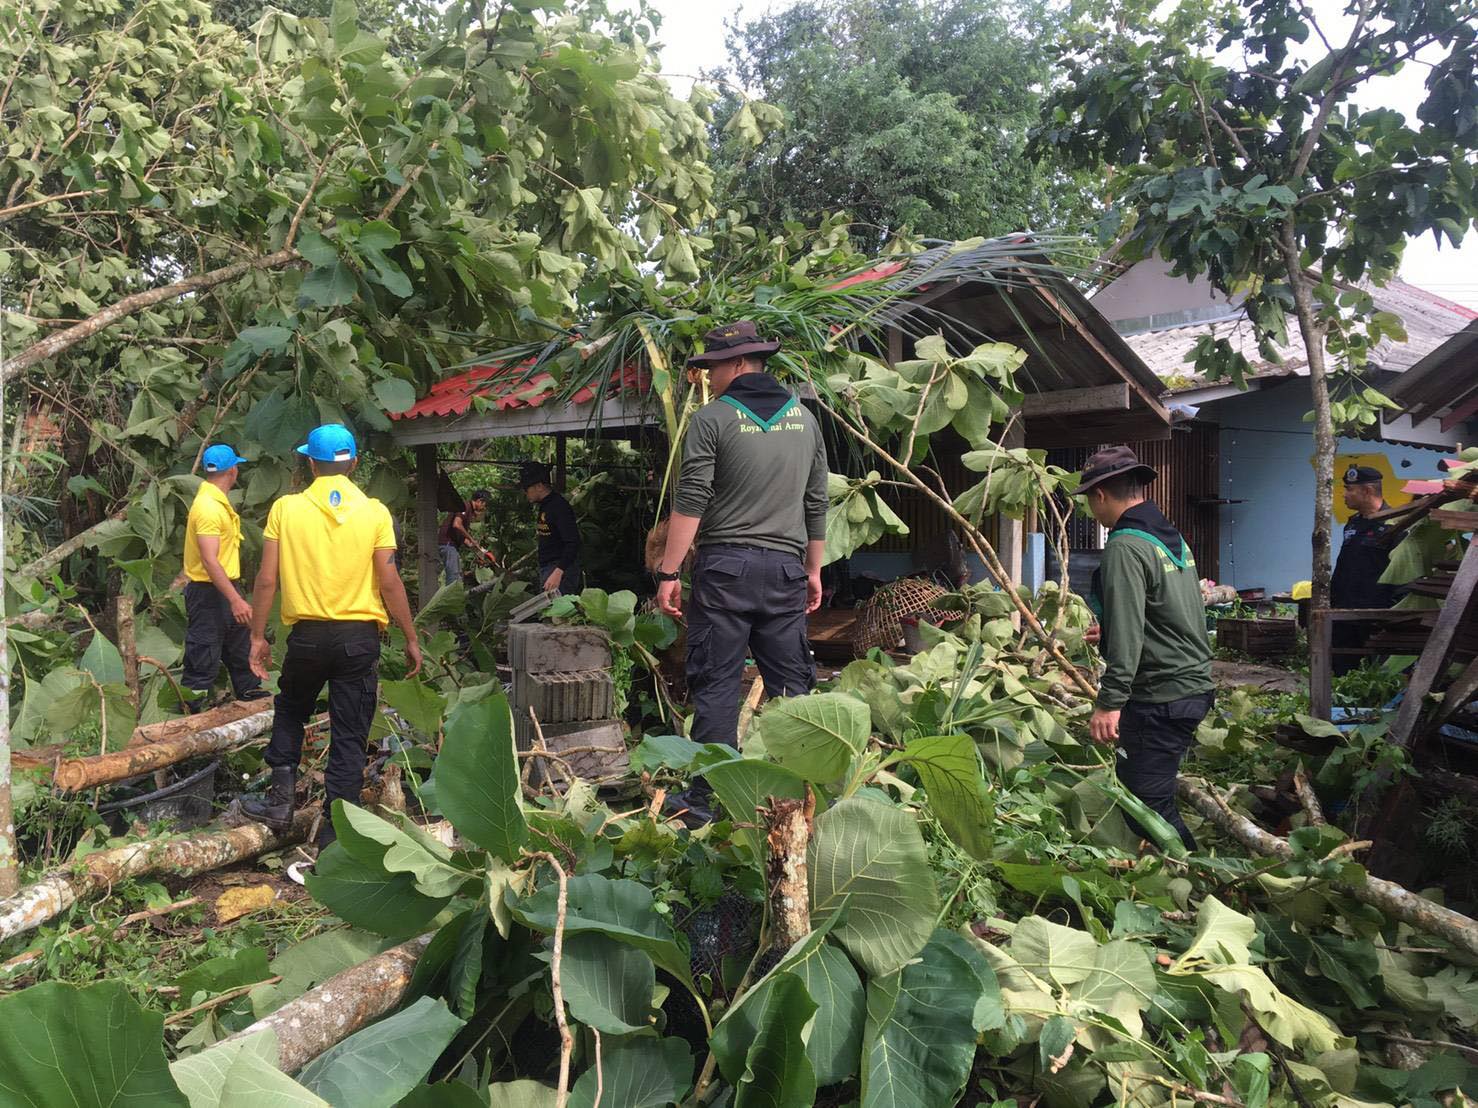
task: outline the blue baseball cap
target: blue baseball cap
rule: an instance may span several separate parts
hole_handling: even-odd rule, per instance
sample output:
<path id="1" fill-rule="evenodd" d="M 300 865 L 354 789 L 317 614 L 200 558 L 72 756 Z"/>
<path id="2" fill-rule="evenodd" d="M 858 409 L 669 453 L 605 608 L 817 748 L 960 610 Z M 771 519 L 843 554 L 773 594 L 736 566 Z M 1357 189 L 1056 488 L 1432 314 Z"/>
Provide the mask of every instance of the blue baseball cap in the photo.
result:
<path id="1" fill-rule="evenodd" d="M 223 444 L 217 444 L 209 447 L 202 454 L 202 467 L 206 473 L 221 473 L 249 460 L 237 455 L 231 446 Z"/>
<path id="2" fill-rule="evenodd" d="M 324 462 L 348 461 L 357 457 L 357 448 L 353 434 L 341 424 L 328 424 L 317 427 L 309 433 L 306 443 L 296 448 L 298 453 L 305 455 L 311 459 Z"/>

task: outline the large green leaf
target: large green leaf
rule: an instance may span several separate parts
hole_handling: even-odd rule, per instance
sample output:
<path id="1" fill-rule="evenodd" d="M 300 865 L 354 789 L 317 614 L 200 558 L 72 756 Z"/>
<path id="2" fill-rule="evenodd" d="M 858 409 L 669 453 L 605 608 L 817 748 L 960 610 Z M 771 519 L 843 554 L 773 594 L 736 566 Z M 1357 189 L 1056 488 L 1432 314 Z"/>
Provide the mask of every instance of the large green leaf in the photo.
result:
<path id="1" fill-rule="evenodd" d="M 1051 981 L 1060 986 L 1072 986 L 1083 980 L 1092 972 L 1098 945 L 1092 936 L 1083 931 L 1052 922 L 1038 916 L 1031 916 L 1018 922 L 1012 935 L 1010 951 L 1017 963 L 1037 977 Z"/>
<path id="2" fill-rule="evenodd" d="M 736 758 L 705 768 L 704 776 L 714 790 L 724 811 L 738 823 L 758 824 L 757 810 L 769 797 L 800 798 L 804 796 L 805 781 L 790 770 L 756 758 Z M 763 858 L 760 833 L 751 827 L 742 827 L 734 830 L 733 839 L 747 849 L 756 860 Z"/>
<path id="3" fill-rule="evenodd" d="M 477 875 L 454 865 L 452 852 L 402 815 L 398 817 L 399 826 L 352 804 L 341 800 L 335 802 L 333 813 L 339 840 L 360 863 L 381 866 L 387 874 L 409 874 L 418 892 L 431 898 L 450 898 Z"/>
<path id="4" fill-rule="evenodd" d="M 908 744 L 903 758 L 914 767 L 924 786 L 930 807 L 950 837 L 976 859 L 985 860 L 992 858 L 992 831 L 993 811 L 975 742 L 966 734 L 921 737 Z"/>
<path id="5" fill-rule="evenodd" d="M 276 1037 L 269 1028 L 243 1037 L 226 1041 L 171 1064 L 170 1071 L 192 1108 L 327 1108 L 329 1103 L 279 1070 Z"/>
<path id="6" fill-rule="evenodd" d="M 444 1003 L 424 996 L 408 1008 L 351 1035 L 308 1064 L 299 1075 L 301 1085 L 323 1097 L 336 1108 L 390 1108 L 419 1085 L 435 1061 L 465 1023 L 449 1011 Z"/>
<path id="7" fill-rule="evenodd" d="M 509 1082 L 501 1082 L 490 1085 L 487 1090 L 487 1108 L 555 1108 L 557 1101 L 556 1090 L 539 1082 L 525 1079 Z"/>
<path id="8" fill-rule="evenodd" d="M 652 893 L 648 887 L 633 880 L 617 880 L 598 875 L 584 875 L 568 879 L 565 937 L 588 933 L 599 933 L 631 945 L 648 954 L 657 965 L 690 986 L 692 982 L 687 956 L 679 946 L 669 924 L 655 909 Z M 504 896 L 515 919 L 524 925 L 547 934 L 554 933 L 557 916 L 558 886 L 550 881 L 530 897 L 518 899 L 510 889 Z"/>
<path id="9" fill-rule="evenodd" d="M 448 901 L 448 897 L 432 898 L 417 892 L 414 877 L 408 873 L 387 874 L 379 863 L 367 864 L 351 855 L 342 843 L 336 842 L 323 851 L 305 882 L 309 892 L 342 919 L 357 927 L 391 937 L 406 937 L 423 931 Z"/>
<path id="10" fill-rule="evenodd" d="M 125 679 L 122 656 L 117 648 L 111 641 L 101 634 L 94 634 L 79 662 L 79 668 L 90 673 L 99 685 L 116 684 L 123 684 Z"/>
<path id="11" fill-rule="evenodd" d="M 452 1082 L 439 1082 L 434 1084 L 420 1085 L 400 1101 L 396 1108 L 489 1108 L 489 1094 L 482 1093 L 468 1085 Z M 540 1102 L 527 1098 L 518 1108 L 535 1108 Z M 552 1105 L 553 1090 L 548 1090 L 552 1096 L 546 1103 Z M 495 1104 L 507 1104 L 507 1101 L 494 1101 Z"/>
<path id="12" fill-rule="evenodd" d="M 610 1035 L 622 1035 L 649 1028 L 655 978 L 653 961 L 645 952 L 597 931 L 566 936 L 562 953 L 562 975 L 563 992 L 571 1015 L 578 1021 Z"/>
<path id="13" fill-rule="evenodd" d="M 998 990 L 994 975 L 980 953 L 958 934 L 942 930 L 934 933 L 915 960 L 896 973 L 870 979 L 867 989 L 867 1023 L 863 1045 L 861 1108 L 946 1108 L 955 1104 L 970 1072 L 976 1049 L 975 1009 L 982 997 Z"/>
<path id="14" fill-rule="evenodd" d="M 838 918 L 835 914 L 794 946 L 769 973 L 746 992 L 716 1026 L 711 1044 L 721 1071 L 731 1083 L 739 1080 L 750 1043 L 758 1032 L 758 1020 L 777 977 L 789 973 L 801 979 L 817 1008 L 807 1035 L 806 1050 L 819 1086 L 842 1082 L 857 1073 L 865 1014 L 865 997 L 860 976 L 844 952 L 824 940 Z"/>
<path id="15" fill-rule="evenodd" d="M 809 781 L 823 783 L 835 781 L 846 773 L 855 757 L 865 748 L 871 729 L 870 711 L 865 703 L 844 693 L 819 693 L 775 701 L 766 707 L 758 722 L 765 748 L 777 762 Z"/>
<path id="16" fill-rule="evenodd" d="M 516 860 L 528 833 L 521 802 L 518 766 L 514 748 L 511 716 L 505 695 L 499 691 L 482 699 L 457 705 L 447 719 L 444 743 L 435 763 L 434 778 L 437 799 L 442 812 L 462 836 L 508 862 Z"/>
<path id="17" fill-rule="evenodd" d="M 682 1100 L 693 1082 L 693 1058 L 687 1042 L 675 1037 L 658 1038 L 642 1035 L 604 1041 L 602 1050 L 601 1095 L 599 1105 L 620 1105 L 624 1108 L 665 1108 Z M 594 1108 L 597 1083 L 595 1068 L 591 1065 L 574 1084 L 569 1101 L 570 1108 Z"/>
<path id="18" fill-rule="evenodd" d="M 402 681 L 381 680 L 379 684 L 380 698 L 421 734 L 434 738 L 440 730 L 446 708 L 446 699 L 432 687 L 419 680 L 411 679 Z"/>
<path id="19" fill-rule="evenodd" d="M 781 974 L 775 977 L 756 1019 L 756 1034 L 746 1053 L 744 1069 L 736 1084 L 734 1108 L 812 1108 L 818 1084 L 804 1046 L 805 1027 L 817 1008 L 801 980 L 792 974 Z"/>
<path id="20" fill-rule="evenodd" d="M 0 1000 L 0 1103 L 18 1108 L 114 1108 L 119 1105 L 186 1108 L 189 1102 L 171 1076 L 163 1047 L 163 1015 L 142 1009 L 121 982 L 103 982 L 80 989 L 60 982 L 44 982 Z"/>
<path id="21" fill-rule="evenodd" d="M 856 797 L 841 801 L 818 817 L 808 856 L 813 923 L 819 924 L 846 906 L 846 916 L 836 924 L 836 937 L 871 976 L 893 973 L 918 952 L 928 940 L 938 913 L 938 895 L 921 832 L 911 814 L 894 806 Z"/>

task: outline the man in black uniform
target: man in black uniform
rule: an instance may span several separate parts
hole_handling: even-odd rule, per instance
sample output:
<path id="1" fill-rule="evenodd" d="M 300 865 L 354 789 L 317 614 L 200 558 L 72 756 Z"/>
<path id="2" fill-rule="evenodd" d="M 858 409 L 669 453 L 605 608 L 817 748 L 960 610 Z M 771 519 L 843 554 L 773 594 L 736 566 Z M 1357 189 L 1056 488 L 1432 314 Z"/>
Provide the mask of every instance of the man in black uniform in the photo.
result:
<path id="1" fill-rule="evenodd" d="M 552 485 L 550 467 L 543 463 L 527 462 L 520 467 L 520 481 L 529 502 L 538 506 L 536 529 L 537 542 L 538 579 L 541 590 L 572 594 L 581 591 L 583 584 L 579 564 L 580 538 L 576 517 L 570 504 Z"/>
<path id="2" fill-rule="evenodd" d="M 681 616 L 681 568 L 695 537 L 698 545 L 688 614 L 686 674 L 694 716 L 689 736 L 696 742 L 736 745 L 744 660 L 751 651 L 770 696 L 801 695 L 814 687 L 815 671 L 806 636 L 806 614 L 819 607 L 827 507 L 827 456 L 818 422 L 791 390 L 765 371 L 765 358 L 779 350 L 779 343 L 761 339 L 747 320 L 719 328 L 705 336 L 706 352 L 689 358 L 689 365 L 706 369 L 714 400 L 700 408 L 686 432 L 682 467 L 664 555 L 657 573 L 659 608 L 671 616 Z M 694 811 L 702 805 L 695 787 Z"/>
<path id="3" fill-rule="evenodd" d="M 1382 491 L 1383 474 L 1373 467 L 1351 465 L 1343 475 L 1344 504 L 1354 512 L 1344 529 L 1343 540 L 1331 580 L 1331 606 L 1342 609 L 1388 609 L 1394 604 L 1396 587 L 1379 582 L 1389 563 L 1392 541 L 1392 524 L 1370 518 L 1386 508 Z M 1362 647 L 1373 630 L 1372 624 L 1361 622 L 1340 622 L 1333 626 L 1332 645 L 1336 647 Z M 1362 655 L 1335 654 L 1331 665 L 1337 676 L 1356 668 L 1362 659 Z"/>

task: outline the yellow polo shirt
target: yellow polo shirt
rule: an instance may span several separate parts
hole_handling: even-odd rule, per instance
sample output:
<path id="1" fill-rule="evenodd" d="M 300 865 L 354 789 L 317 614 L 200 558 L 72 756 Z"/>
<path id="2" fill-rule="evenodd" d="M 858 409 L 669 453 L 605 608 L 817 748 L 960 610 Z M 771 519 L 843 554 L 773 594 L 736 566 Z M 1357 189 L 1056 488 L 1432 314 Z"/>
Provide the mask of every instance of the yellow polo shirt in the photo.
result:
<path id="1" fill-rule="evenodd" d="M 240 550 L 242 533 L 239 516 L 230 503 L 225 493 L 208 481 L 202 481 L 188 514 L 183 556 L 185 572 L 190 581 L 208 582 L 210 578 L 200 553 L 197 540 L 199 536 L 214 536 L 220 539 L 218 558 L 227 577 L 233 581 L 241 579 Z"/>
<path id="2" fill-rule="evenodd" d="M 271 507 L 263 537 L 278 544 L 283 623 L 290 625 L 302 620 L 377 621 L 382 627 L 389 623 L 373 567 L 375 550 L 395 549 L 396 544 L 390 512 L 380 501 L 368 497 L 344 475 L 319 477 L 305 492 L 281 497 Z"/>

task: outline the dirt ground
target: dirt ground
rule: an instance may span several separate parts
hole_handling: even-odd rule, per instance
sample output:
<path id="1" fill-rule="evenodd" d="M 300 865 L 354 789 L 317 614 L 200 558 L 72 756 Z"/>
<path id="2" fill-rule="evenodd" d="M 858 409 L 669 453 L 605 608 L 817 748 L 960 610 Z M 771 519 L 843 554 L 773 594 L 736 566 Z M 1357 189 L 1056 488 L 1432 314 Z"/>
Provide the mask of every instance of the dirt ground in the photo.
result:
<path id="1" fill-rule="evenodd" d="M 1297 693 L 1307 687 L 1303 676 L 1283 668 L 1266 664 L 1213 660 L 1213 679 L 1218 688 L 1229 689 L 1249 686 L 1265 692 Z"/>

